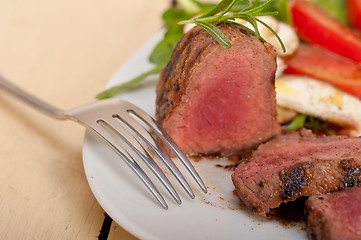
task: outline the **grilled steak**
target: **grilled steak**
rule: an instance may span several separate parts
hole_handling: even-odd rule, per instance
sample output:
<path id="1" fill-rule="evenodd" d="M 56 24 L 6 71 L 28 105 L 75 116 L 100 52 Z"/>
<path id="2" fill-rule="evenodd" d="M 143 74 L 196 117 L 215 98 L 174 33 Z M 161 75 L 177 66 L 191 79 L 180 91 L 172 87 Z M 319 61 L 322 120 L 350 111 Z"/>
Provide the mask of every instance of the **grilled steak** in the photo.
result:
<path id="1" fill-rule="evenodd" d="M 203 154 L 219 154 L 223 155 L 236 154 L 254 148 L 279 132 L 279 127 L 276 120 L 276 107 L 274 77 L 276 69 L 276 57 L 272 46 L 262 42 L 255 36 L 237 26 L 223 23 L 217 25 L 231 41 L 232 47 L 228 49 L 222 47 L 205 31 L 199 27 L 195 27 L 183 36 L 176 47 L 170 61 L 163 71 L 157 84 L 156 115 L 158 121 L 186 154 L 194 155 Z"/>
<path id="2" fill-rule="evenodd" d="M 361 239 L 361 187 L 355 187 L 329 194 L 311 196 L 306 202 L 305 212 L 307 217 L 307 232 L 310 239 L 325 240 L 352 240 Z"/>
<path id="3" fill-rule="evenodd" d="M 283 135 L 279 135 L 265 144 L 259 146 L 250 159 L 240 163 L 232 175 L 232 180 L 235 186 L 240 199 L 256 214 L 261 215 L 265 215 L 270 209 L 278 207 L 281 203 L 292 201 L 302 196 L 310 196 L 316 194 L 321 194 L 342 189 L 350 186 L 360 185 L 361 179 L 361 138 L 351 138 L 344 136 L 315 136 L 308 130 L 303 130 L 296 133 L 290 133 Z"/>

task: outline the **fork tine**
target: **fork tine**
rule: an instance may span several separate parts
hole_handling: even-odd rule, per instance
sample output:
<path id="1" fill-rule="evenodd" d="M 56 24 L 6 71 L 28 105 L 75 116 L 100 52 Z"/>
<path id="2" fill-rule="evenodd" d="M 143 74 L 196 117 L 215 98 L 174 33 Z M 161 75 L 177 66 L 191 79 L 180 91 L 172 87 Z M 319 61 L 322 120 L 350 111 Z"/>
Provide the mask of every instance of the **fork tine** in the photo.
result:
<path id="1" fill-rule="evenodd" d="M 99 124 L 98 126 L 86 126 L 96 134 L 105 142 L 119 155 L 144 183 L 153 195 L 158 201 L 165 209 L 168 209 L 168 206 L 166 202 L 160 193 L 152 182 L 141 168 L 130 154 L 128 154 L 126 150 L 119 144 L 117 144 L 117 140 L 108 132 L 104 131 L 103 127 Z"/>
<path id="2" fill-rule="evenodd" d="M 178 168 L 174 163 L 172 160 L 154 140 L 150 133 L 137 121 L 126 112 L 126 113 L 121 116 L 118 115 L 121 121 L 122 121 L 126 124 L 136 133 L 137 133 L 140 138 L 147 143 L 160 158 L 176 178 L 187 193 L 192 199 L 196 197 L 195 196 L 191 188 L 186 180 Z"/>
<path id="3" fill-rule="evenodd" d="M 101 120 L 116 133 L 121 137 L 125 144 L 133 150 L 148 166 L 158 178 L 166 188 L 170 194 L 171 194 L 178 204 L 181 204 L 181 200 L 179 196 L 173 187 L 168 179 L 158 165 L 154 160 L 147 152 L 144 148 L 124 126 L 115 118 L 119 118 L 115 116 L 104 118 Z M 129 152 L 128 150 L 128 154 L 130 154 Z"/>
<path id="4" fill-rule="evenodd" d="M 195 169 L 192 164 L 182 151 L 177 145 L 162 128 L 153 118 L 141 109 L 134 105 L 130 103 L 127 105 L 132 107 L 128 108 L 128 112 L 130 112 L 134 114 L 152 129 L 158 137 L 160 137 L 175 154 L 181 161 L 193 177 L 203 191 L 203 192 L 207 193 L 207 189 L 204 183 Z"/>
<path id="5" fill-rule="evenodd" d="M 204 183 L 195 169 L 189 160 L 183 152 L 168 134 L 160 128 L 158 134 L 159 137 L 167 144 L 178 157 L 186 167 L 198 184 L 201 188 L 204 193 L 207 193 L 207 189 Z"/>
<path id="6" fill-rule="evenodd" d="M 168 136 L 156 122 L 156 121 L 145 112 L 131 103 L 117 99 L 109 99 L 90 104 L 65 112 L 43 101 L 21 89 L 5 79 L 0 74 L 0 87 L 9 93 L 32 106 L 36 109 L 46 113 L 52 117 L 63 120 L 69 119 L 81 124 L 93 132 L 98 136 L 114 150 L 139 177 L 163 207 L 167 209 L 168 205 L 155 186 L 138 164 L 136 161 L 140 158 L 151 168 L 166 187 L 176 201 L 180 203 L 180 199 L 169 181 L 142 144 L 147 143 L 173 173 L 190 196 L 194 199 L 194 194 L 185 179 L 169 156 L 165 153 L 147 129 L 149 127 L 153 130 L 158 137 L 164 141 L 182 162 L 205 193 L 207 189 L 189 160 Z M 98 120 L 100 115 L 105 114 L 105 116 L 115 109 L 122 110 L 127 121 L 122 121 L 135 131 L 134 136 L 123 129 L 119 126 L 125 127 L 122 123 L 115 121 L 113 114 L 111 121 Z M 104 127 L 116 131 L 124 141 L 123 145 L 108 131 Z M 142 120 L 144 124 L 140 124 L 137 120 Z M 129 113 L 133 113 L 137 119 L 130 115 Z M 142 127 L 145 124 L 149 126 L 146 128 Z M 107 126 L 101 126 L 101 122 Z"/>

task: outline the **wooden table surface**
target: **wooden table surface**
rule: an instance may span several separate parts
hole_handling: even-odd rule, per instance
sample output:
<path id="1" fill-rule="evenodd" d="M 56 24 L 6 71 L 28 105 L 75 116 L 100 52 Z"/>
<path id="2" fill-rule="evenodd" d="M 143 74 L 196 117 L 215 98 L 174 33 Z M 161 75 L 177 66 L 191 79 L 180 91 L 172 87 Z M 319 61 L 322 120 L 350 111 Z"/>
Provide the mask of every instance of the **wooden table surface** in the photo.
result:
<path id="1" fill-rule="evenodd" d="M 101 90 L 116 71 L 132 54 L 138 48 L 162 28 L 161 14 L 171 3 L 166 0 L 139 0 L 135 1 L 119 0 L 96 1 L 92 0 L 55 0 L 51 1 L 41 0 L 26 1 L 16 0 L 8 1 L 0 0 L 0 73 L 39 97 L 63 109 L 70 109 L 77 106 L 95 101 L 95 95 Z M 97 239 L 102 228 L 106 232 L 109 222 L 104 211 L 93 196 L 86 179 L 82 163 L 82 145 L 85 129 L 73 122 L 55 120 L 41 114 L 14 99 L 0 90 L 0 239 Z M 137 239 L 112 221 L 108 239 Z"/>

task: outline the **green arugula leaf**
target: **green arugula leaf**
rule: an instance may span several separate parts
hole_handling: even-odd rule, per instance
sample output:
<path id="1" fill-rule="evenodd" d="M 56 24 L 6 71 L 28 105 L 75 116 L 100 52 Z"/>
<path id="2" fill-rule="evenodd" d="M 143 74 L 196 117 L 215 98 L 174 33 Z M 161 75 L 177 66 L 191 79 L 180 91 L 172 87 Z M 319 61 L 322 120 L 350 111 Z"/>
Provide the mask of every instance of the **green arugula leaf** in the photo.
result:
<path id="1" fill-rule="evenodd" d="M 183 34 L 183 28 L 180 26 L 175 26 L 170 28 L 169 28 L 164 37 L 156 46 L 153 50 L 149 57 L 149 61 L 157 65 L 165 65 L 170 59 L 172 53 L 176 45 Z"/>
<path id="2" fill-rule="evenodd" d="M 161 72 L 164 67 L 165 66 L 158 66 L 148 71 L 129 81 L 115 86 L 100 93 L 95 97 L 98 99 L 102 99 L 114 97 L 116 95 L 120 92 L 134 86 L 149 76 L 161 73 Z"/>
<path id="3" fill-rule="evenodd" d="M 188 0 L 191 1 L 199 7 L 201 13 L 202 12 L 206 12 L 215 7 L 217 5 L 214 3 L 202 2 L 195 0 Z"/>
<path id="4" fill-rule="evenodd" d="M 276 11 L 279 13 L 276 17 L 277 19 L 286 23 L 291 24 L 292 22 L 291 10 L 290 9 L 288 4 L 289 2 L 289 0 L 276 0 L 278 1 L 274 1 L 274 8 L 271 10 Z"/>
<path id="5" fill-rule="evenodd" d="M 177 43 L 183 34 L 183 26 L 176 24 L 181 20 L 189 17 L 190 16 L 187 12 L 182 9 L 178 9 L 173 7 L 164 12 L 162 16 L 163 21 L 168 25 L 168 27 L 164 36 L 163 40 L 160 41 L 153 50 L 149 57 L 149 61 L 157 65 L 165 65 L 170 59 L 172 53 Z"/>
<path id="6" fill-rule="evenodd" d="M 335 129 L 337 129 L 337 126 L 328 122 L 325 122 L 321 120 L 314 117 L 308 116 L 304 114 L 298 114 L 287 127 L 288 130 L 292 131 L 297 130 L 301 128 L 306 128 L 312 130 L 313 133 L 318 134 L 320 133 L 330 135 L 334 135 L 336 134 Z"/>
<path id="7" fill-rule="evenodd" d="M 288 126 L 287 129 L 291 131 L 299 129 L 303 127 L 304 127 L 307 116 L 308 115 L 300 114 L 296 116 Z"/>
<path id="8" fill-rule="evenodd" d="M 188 14 L 184 9 L 180 9 L 173 7 L 171 7 L 163 13 L 162 18 L 165 23 L 169 25 L 175 24 L 179 21 L 184 20 L 184 19 L 189 17 L 193 15 Z"/>

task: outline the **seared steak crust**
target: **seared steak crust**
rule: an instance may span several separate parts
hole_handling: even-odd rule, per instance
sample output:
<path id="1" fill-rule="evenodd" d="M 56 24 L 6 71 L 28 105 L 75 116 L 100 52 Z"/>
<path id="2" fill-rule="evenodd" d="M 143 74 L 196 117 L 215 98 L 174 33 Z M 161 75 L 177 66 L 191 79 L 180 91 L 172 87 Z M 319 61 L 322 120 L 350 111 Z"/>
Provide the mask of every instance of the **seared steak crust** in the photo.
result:
<path id="1" fill-rule="evenodd" d="M 276 120 L 276 105 L 274 83 L 274 75 L 276 68 L 276 56 L 271 45 L 262 43 L 257 37 L 237 26 L 223 23 L 217 25 L 231 41 L 232 46 L 229 50 L 222 47 L 205 31 L 199 27 L 195 27 L 183 36 L 176 47 L 170 61 L 162 72 L 156 88 L 156 117 L 158 122 L 162 124 L 166 132 L 170 135 L 186 154 L 219 154 L 223 155 L 238 154 L 242 151 L 254 148 L 261 143 L 266 141 L 279 132 L 279 127 Z"/>
<path id="2" fill-rule="evenodd" d="M 176 105 L 180 103 L 182 95 L 186 93 L 186 87 L 190 79 L 189 76 L 195 64 L 202 59 L 202 54 L 210 45 L 217 46 L 217 42 L 212 40 L 212 37 L 201 28 L 194 28 L 193 30 L 183 36 L 177 45 L 168 64 L 166 66 L 162 72 L 158 82 L 156 91 L 157 95 L 156 102 L 156 117 L 159 122 L 162 123 Z"/>
<path id="3" fill-rule="evenodd" d="M 307 219 L 307 232 L 309 239 L 322 240 L 352 240 L 361 239 L 361 187 L 354 187 L 344 190 L 322 195 L 314 195 L 307 200 L 305 206 L 305 212 Z"/>
<path id="4" fill-rule="evenodd" d="M 351 138 L 343 136 L 315 136 L 304 130 L 298 133 L 291 133 L 284 135 L 280 135 L 262 145 L 255 151 L 250 159 L 240 163 L 232 175 L 232 179 L 241 200 L 258 215 L 265 215 L 270 209 L 278 207 L 282 203 L 293 201 L 302 196 L 310 196 L 316 194 L 322 194 L 361 184 L 361 138 Z"/>

